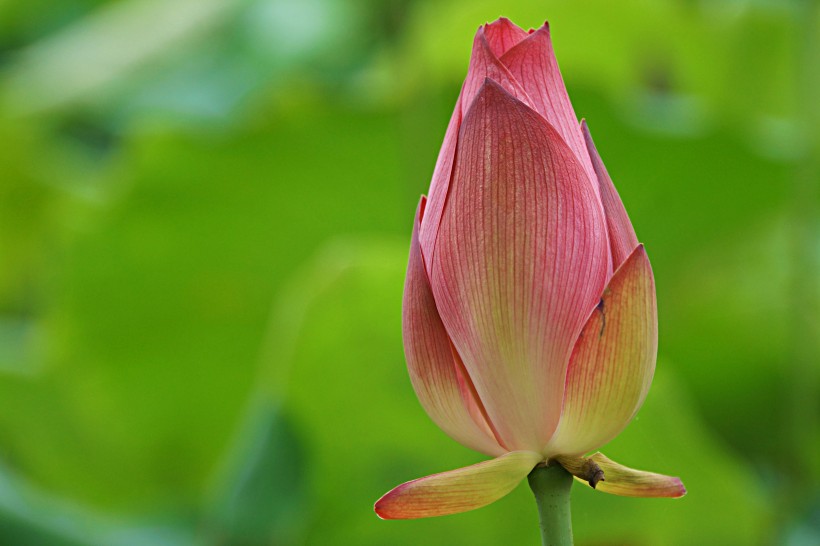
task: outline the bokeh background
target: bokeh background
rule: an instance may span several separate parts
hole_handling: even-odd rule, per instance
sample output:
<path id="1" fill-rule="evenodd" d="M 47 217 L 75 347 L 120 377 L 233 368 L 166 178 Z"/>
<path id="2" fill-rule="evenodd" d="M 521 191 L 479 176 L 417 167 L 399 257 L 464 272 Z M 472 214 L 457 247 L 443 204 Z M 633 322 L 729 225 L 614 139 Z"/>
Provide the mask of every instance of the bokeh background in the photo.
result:
<path id="1" fill-rule="evenodd" d="M 434 426 L 418 405 L 406 374 L 400 334 L 400 301 L 413 212 L 427 185 L 468 61 L 473 33 L 479 24 L 506 15 L 525 28 L 550 20 L 557 55 L 578 115 L 585 117 L 655 268 L 660 313 L 660 351 L 656 379 L 645 406 L 625 432 L 602 450 L 623 464 L 681 476 L 690 492 L 683 500 L 623 499 L 576 486 L 572 499 L 578 545 L 820 545 L 820 370 L 818 344 L 820 125 L 820 8 L 810 0 L 588 0 L 174 0 L 0 0 L 0 544 L 13 546 L 370 545 L 538 544 L 537 515 L 526 483 L 488 508 L 462 515 L 412 522 L 380 522 L 371 503 L 401 481 L 478 462 L 483 457 L 455 443 Z"/>

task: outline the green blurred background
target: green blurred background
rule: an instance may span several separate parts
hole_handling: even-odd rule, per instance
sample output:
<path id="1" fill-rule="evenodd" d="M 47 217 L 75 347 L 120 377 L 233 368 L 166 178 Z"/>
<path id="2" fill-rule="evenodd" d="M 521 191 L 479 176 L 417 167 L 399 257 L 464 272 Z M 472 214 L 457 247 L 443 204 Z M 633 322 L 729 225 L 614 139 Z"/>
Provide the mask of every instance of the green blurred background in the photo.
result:
<path id="1" fill-rule="evenodd" d="M 623 464 L 681 476 L 690 494 L 676 501 L 616 498 L 577 485 L 573 494 L 574 528 L 578 545 L 820 545 L 820 373 L 818 342 L 820 125 L 820 12 L 815 1 L 759 0 L 492 1 L 488 0 L 0 0 L 0 545 L 459 545 L 538 544 L 537 515 L 526 484 L 487 508 L 467 514 L 412 522 L 380 522 L 371 503 L 401 481 L 481 461 L 483 457 L 453 442 L 432 424 L 416 401 L 406 373 L 400 335 L 400 302 L 412 217 L 419 195 L 425 191 L 466 67 L 476 26 L 504 14 L 526 28 L 550 19 L 555 47 L 577 114 L 585 117 L 655 268 L 660 316 L 660 351 L 655 383 L 638 418 L 603 451 Z"/>

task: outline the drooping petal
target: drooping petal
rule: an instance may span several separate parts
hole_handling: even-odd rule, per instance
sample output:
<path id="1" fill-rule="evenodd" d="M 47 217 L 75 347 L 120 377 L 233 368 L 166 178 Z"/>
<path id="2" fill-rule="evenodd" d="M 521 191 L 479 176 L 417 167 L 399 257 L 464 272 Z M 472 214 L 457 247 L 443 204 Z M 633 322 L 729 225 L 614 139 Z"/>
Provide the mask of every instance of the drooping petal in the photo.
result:
<path id="1" fill-rule="evenodd" d="M 579 125 L 558 66 L 551 41 L 549 26 L 545 23 L 542 27 L 525 38 L 501 56 L 500 60 L 525 90 L 531 101 L 530 105 L 546 119 L 558 132 L 573 151 L 588 175 L 591 184 L 595 184 L 595 176 Z"/>
<path id="2" fill-rule="evenodd" d="M 594 488 L 600 491 L 620 496 L 637 497 L 654 497 L 677 498 L 686 495 L 686 490 L 680 478 L 655 473 L 636 470 L 622 465 L 611 460 L 601 453 L 598 452 L 587 458 L 581 458 L 574 460 L 561 460 L 561 464 L 581 482 L 590 485 L 586 476 L 587 470 L 590 466 L 595 466 L 603 472 L 603 478 L 596 482 Z"/>
<path id="3" fill-rule="evenodd" d="M 460 362 L 454 356 L 450 340 L 438 315 L 418 242 L 418 227 L 424 212 L 425 201 L 423 196 L 416 212 L 403 300 L 403 339 L 410 378 L 420 403 L 434 422 L 451 437 L 460 443 L 477 451 L 494 456 L 505 452 L 495 440 L 490 428 L 483 417 L 483 408 L 479 407 L 469 377 L 460 371 Z"/>
<path id="4" fill-rule="evenodd" d="M 471 105 L 486 78 L 490 78 L 502 85 L 507 91 L 526 104 L 531 104 L 525 90 L 515 79 L 492 51 L 485 32 L 485 26 L 481 26 L 475 35 L 468 72 L 447 130 L 442 148 L 439 154 L 429 192 L 427 210 L 420 232 L 420 240 L 427 267 L 429 272 L 433 246 L 436 239 L 445 202 L 448 194 L 454 161 L 459 130 L 463 117 Z"/>
<path id="5" fill-rule="evenodd" d="M 529 35 L 529 34 L 506 18 L 502 17 L 491 23 L 484 25 L 484 32 L 490 49 L 498 59 L 507 51 Z"/>
<path id="6" fill-rule="evenodd" d="M 432 259 L 431 284 L 440 316 L 502 441 L 508 449 L 540 450 L 554 432 L 560 414 L 567 363 L 576 338 L 604 288 L 608 252 L 603 213 L 584 172 L 563 140 L 538 114 L 488 79 L 462 123 L 453 180 Z"/>
<path id="7" fill-rule="evenodd" d="M 455 470 L 429 476 L 405 483 L 393 489 L 377 501 L 374 508 L 381 519 L 412 519 L 446 515 L 468 511 L 485 506 L 505 496 L 516 487 L 543 458 L 539 453 L 524 451 L 516 451 L 507 453 L 495 459 Z"/>
<path id="8" fill-rule="evenodd" d="M 562 455 L 581 454 L 601 446 L 616 436 L 631 420 L 644 401 L 654 373 L 657 348 L 657 323 L 654 281 L 650 264 L 643 246 L 639 245 L 613 276 L 600 301 L 587 322 L 575 346 L 567 373 L 563 410 L 558 428 L 548 447 L 547 452 Z"/>
<path id="9" fill-rule="evenodd" d="M 633 227 L 624 206 L 614 185 L 598 153 L 593 141 L 586 122 L 582 120 L 581 127 L 587 148 L 597 180 L 600 194 L 606 216 L 611 250 L 613 261 L 613 266 L 616 270 L 632 252 L 639 243 Z"/>

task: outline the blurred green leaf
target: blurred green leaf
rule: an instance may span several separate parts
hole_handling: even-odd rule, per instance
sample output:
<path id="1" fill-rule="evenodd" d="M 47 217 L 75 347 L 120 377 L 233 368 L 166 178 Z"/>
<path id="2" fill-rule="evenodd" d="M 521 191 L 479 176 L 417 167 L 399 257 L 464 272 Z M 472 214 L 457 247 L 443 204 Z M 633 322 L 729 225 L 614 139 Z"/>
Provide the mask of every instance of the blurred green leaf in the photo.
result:
<path id="1" fill-rule="evenodd" d="M 159 131 L 133 135 L 119 154 L 111 182 L 120 189 L 108 206 L 73 208 L 70 222 L 54 222 L 63 244 L 49 246 L 47 238 L 21 248 L 41 253 L 42 270 L 26 264 L 21 273 L 46 272 L 35 286 L 45 304 L 33 317 L 47 341 L 40 356 L 44 372 L 34 380 L 0 379 L 0 396 L 4 404 L 0 425 L 13 464 L 47 486 L 96 504 L 142 506 L 164 502 L 188 504 L 201 493 L 215 460 L 220 457 L 256 375 L 258 351 L 264 337 L 269 306 L 280 283 L 323 239 L 341 232 L 404 231 L 401 210 L 405 193 L 399 176 L 385 181 L 383 172 L 400 173 L 400 163 L 395 148 L 395 117 L 313 109 L 295 117 L 273 116 L 229 140 Z M 360 150 L 370 150 L 379 161 L 361 162 Z M 315 162 L 316 150 L 325 150 L 327 161 Z"/>
<path id="2" fill-rule="evenodd" d="M 233 6 L 235 0 L 186 0 L 170 3 L 153 0 L 127 0 L 107 5 L 64 30 L 34 45 L 22 54 L 22 61 L 4 84 L 6 108 L 14 111 L 28 113 L 45 111 L 72 103 L 97 98 L 104 88 L 131 76 L 147 62 L 164 55 L 209 29 Z"/>
<path id="3" fill-rule="evenodd" d="M 213 513 L 208 515 L 205 525 L 208 543 L 229 546 L 253 546 L 297 544 L 298 537 L 303 533 L 306 505 L 305 479 L 310 457 L 294 424 L 282 412 L 280 407 L 267 402 L 256 402 L 249 413 L 249 417 L 233 446 L 222 483 L 216 488 Z"/>
<path id="4" fill-rule="evenodd" d="M 168 514 L 163 516 L 164 520 L 146 521 L 120 519 L 99 513 L 66 499 L 60 498 L 41 491 L 3 467 L 0 471 L 0 536 L 5 544 L 12 546 L 139 546 L 147 544 L 155 546 L 180 546 L 193 544 L 193 536 L 180 521 L 172 521 Z"/>

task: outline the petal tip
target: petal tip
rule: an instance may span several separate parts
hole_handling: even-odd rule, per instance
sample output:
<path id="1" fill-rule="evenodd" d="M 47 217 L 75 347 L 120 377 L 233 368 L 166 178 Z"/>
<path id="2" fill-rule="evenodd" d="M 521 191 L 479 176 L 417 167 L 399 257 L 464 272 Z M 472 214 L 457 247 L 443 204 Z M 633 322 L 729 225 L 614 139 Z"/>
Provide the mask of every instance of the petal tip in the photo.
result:
<path id="1" fill-rule="evenodd" d="M 648 256 L 644 244 L 639 242 L 635 248 L 633 249 L 632 253 L 634 256 L 633 260 L 639 257 L 642 260 L 648 261 Z"/>
<path id="2" fill-rule="evenodd" d="M 385 510 L 383 501 L 384 497 L 383 497 L 376 501 L 373 507 L 374 511 L 379 519 L 383 520 L 387 520 L 391 519 L 387 511 Z"/>
<path id="3" fill-rule="evenodd" d="M 674 492 L 668 498 L 680 498 L 686 495 L 688 492 L 682 481 L 679 477 L 673 477 L 672 483 L 674 487 Z"/>
<path id="4" fill-rule="evenodd" d="M 386 493 L 375 502 L 373 507 L 376 514 L 382 520 L 411 519 L 411 517 L 404 513 L 401 508 L 401 497 L 403 492 L 409 487 L 407 485 L 414 482 L 410 481 L 399 485 Z"/>
<path id="5" fill-rule="evenodd" d="M 494 101 L 502 100 L 506 99 L 510 102 L 524 104 L 512 94 L 500 83 L 491 77 L 486 75 L 473 102 L 471 109 L 478 103 L 481 98 L 487 99 L 488 95 Z"/>
<path id="6" fill-rule="evenodd" d="M 423 218 L 423 217 L 427 202 L 427 198 L 423 193 L 420 197 L 417 207 L 417 220 L 420 224 Z"/>

